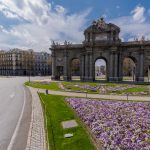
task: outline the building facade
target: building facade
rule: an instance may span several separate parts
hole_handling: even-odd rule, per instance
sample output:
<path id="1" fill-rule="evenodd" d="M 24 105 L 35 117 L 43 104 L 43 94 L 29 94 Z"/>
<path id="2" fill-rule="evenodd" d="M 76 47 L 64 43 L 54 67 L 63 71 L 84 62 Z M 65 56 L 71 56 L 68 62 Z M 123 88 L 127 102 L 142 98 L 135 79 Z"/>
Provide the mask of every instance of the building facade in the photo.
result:
<path id="1" fill-rule="evenodd" d="M 123 62 L 126 57 L 132 59 L 135 65 L 134 69 L 135 77 L 135 81 L 140 82 L 144 82 L 144 74 L 147 73 L 150 66 L 150 41 L 145 41 L 143 37 L 140 41 L 125 42 L 121 42 L 120 37 L 119 39 L 120 28 L 114 24 L 110 23 L 106 23 L 103 18 L 102 18 L 95 21 L 84 31 L 85 39 L 82 44 L 71 44 L 66 42 L 62 45 L 56 44 L 54 41 L 50 49 L 52 52 L 52 79 L 59 79 L 62 74 L 65 80 L 71 80 L 72 71 L 71 68 L 71 62 L 75 59 L 80 59 L 80 77 L 82 81 L 95 81 L 95 62 L 99 59 L 103 59 L 106 63 L 106 81 L 123 81 Z"/>
<path id="2" fill-rule="evenodd" d="M 51 55 L 45 52 L 34 52 L 34 57 L 33 55 L 34 60 L 33 69 L 33 75 L 51 75 Z"/>
<path id="3" fill-rule="evenodd" d="M 5 51 L 0 51 L 0 75 L 15 76 L 35 75 L 50 75 L 51 73 L 51 58 L 50 54 L 42 52 L 35 52 L 32 50 L 28 50 L 12 49 L 13 50 Z"/>

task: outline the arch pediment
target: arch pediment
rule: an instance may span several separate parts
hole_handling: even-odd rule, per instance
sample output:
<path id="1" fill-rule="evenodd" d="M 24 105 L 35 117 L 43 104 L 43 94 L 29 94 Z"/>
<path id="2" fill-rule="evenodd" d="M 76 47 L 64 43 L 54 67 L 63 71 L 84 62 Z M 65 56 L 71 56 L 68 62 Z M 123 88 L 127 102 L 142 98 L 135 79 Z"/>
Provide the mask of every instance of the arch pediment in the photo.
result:
<path id="1" fill-rule="evenodd" d="M 93 21 L 92 25 L 87 28 L 84 32 L 85 38 L 85 42 L 89 42 L 94 41 L 98 42 L 99 40 L 99 42 L 102 41 L 110 41 L 110 42 L 114 41 L 118 41 L 120 40 L 119 38 L 120 28 L 117 26 L 111 23 L 106 23 L 103 18 L 98 19 L 97 21 Z"/>

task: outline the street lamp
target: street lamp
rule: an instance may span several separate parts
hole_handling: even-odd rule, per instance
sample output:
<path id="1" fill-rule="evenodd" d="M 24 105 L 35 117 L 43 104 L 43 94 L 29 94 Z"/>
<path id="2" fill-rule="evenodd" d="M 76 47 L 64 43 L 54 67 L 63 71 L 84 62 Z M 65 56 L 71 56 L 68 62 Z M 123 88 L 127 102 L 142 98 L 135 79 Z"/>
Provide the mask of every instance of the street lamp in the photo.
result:
<path id="1" fill-rule="evenodd" d="M 127 102 L 129 99 L 129 93 L 126 94 L 127 98 Z"/>
<path id="2" fill-rule="evenodd" d="M 29 70 L 29 83 L 30 81 L 30 68 Z"/>
<path id="3" fill-rule="evenodd" d="M 85 91 L 85 96 L 87 99 L 87 94 L 88 90 L 87 92 L 86 84 L 84 87 Z"/>

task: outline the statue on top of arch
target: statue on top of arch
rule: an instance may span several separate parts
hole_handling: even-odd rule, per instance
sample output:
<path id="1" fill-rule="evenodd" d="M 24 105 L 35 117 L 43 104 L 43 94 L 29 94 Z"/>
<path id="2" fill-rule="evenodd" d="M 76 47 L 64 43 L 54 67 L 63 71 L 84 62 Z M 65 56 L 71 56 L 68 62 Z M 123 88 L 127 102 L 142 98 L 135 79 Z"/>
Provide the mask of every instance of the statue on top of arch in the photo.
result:
<path id="1" fill-rule="evenodd" d="M 102 17 L 96 21 L 93 21 L 93 25 L 97 27 L 97 29 L 105 30 L 107 28 L 107 24 L 105 22 L 103 17 Z"/>

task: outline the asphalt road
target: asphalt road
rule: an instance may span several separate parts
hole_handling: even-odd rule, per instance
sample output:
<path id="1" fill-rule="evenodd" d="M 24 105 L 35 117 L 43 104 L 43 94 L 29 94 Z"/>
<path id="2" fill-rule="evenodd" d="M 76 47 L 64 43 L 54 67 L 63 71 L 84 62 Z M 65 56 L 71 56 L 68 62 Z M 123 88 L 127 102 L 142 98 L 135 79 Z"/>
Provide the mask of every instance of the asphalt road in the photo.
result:
<path id="1" fill-rule="evenodd" d="M 22 133 L 18 131 L 26 132 L 26 136 L 27 134 L 27 129 L 23 129 L 26 128 L 27 128 L 26 121 L 31 121 L 27 118 L 29 118 L 31 111 L 30 102 L 26 100 L 29 100 L 29 95 L 26 91 L 23 85 L 24 81 L 28 81 L 28 77 L 0 77 L 0 150 L 12 150 L 14 149 L 13 146 L 16 145 L 17 147 L 16 140 L 17 139 L 18 139 L 17 142 L 19 146 L 19 142 L 22 143 L 24 142 L 23 139 L 21 141 L 22 135 L 20 135 L 24 133 Z M 32 80 L 42 79 L 46 77 L 31 77 L 31 81 Z M 20 150 L 23 148 L 18 148 L 18 146 L 15 150 L 20 149 Z M 24 119 L 24 120 L 22 119 L 23 117 Z M 20 136 L 20 138 L 17 137 Z"/>

